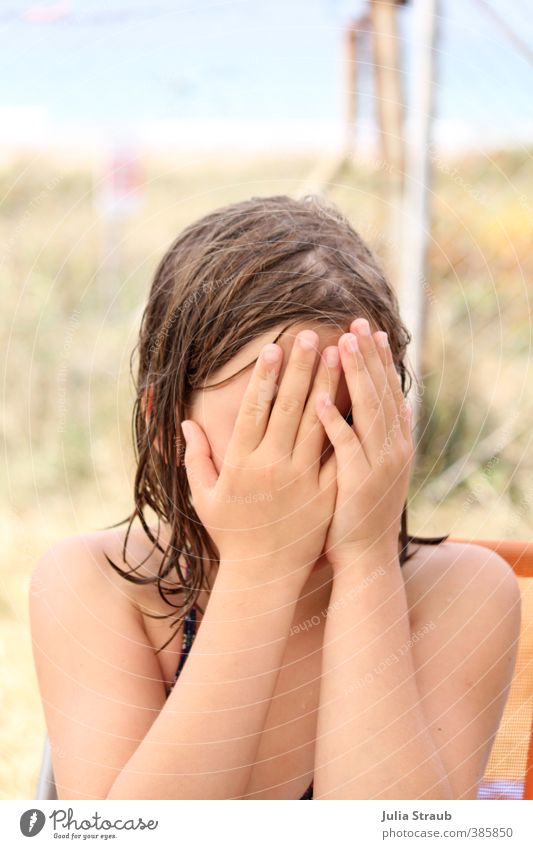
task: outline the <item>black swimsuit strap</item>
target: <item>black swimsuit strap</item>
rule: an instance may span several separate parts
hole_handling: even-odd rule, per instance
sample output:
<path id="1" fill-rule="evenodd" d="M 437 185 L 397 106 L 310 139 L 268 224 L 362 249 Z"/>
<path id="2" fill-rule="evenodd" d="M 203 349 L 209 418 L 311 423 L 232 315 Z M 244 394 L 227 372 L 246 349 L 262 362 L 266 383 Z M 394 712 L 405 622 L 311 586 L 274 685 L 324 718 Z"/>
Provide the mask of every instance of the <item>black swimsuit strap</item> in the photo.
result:
<path id="1" fill-rule="evenodd" d="M 184 619 L 182 648 L 178 668 L 175 677 L 176 680 L 182 669 L 185 663 L 192 645 L 196 631 L 197 612 L 195 607 L 192 607 L 187 613 Z"/>

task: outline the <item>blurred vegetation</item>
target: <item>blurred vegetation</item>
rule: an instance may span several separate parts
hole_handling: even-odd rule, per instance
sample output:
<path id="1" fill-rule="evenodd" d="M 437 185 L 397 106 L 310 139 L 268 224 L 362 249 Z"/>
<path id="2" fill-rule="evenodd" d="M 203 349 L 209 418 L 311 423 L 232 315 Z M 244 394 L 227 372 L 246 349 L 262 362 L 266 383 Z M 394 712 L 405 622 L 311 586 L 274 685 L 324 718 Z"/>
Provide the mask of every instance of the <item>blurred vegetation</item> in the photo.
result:
<path id="1" fill-rule="evenodd" d="M 4 451 L 1 525 L 5 544 L 0 586 L 0 654 L 3 666 L 3 722 L 0 743 L 5 756 L 0 771 L 0 798 L 32 798 L 44 726 L 33 666 L 27 620 L 27 584 L 33 562 L 57 538 L 114 523 L 130 512 L 133 463 L 131 440 L 132 388 L 129 363 L 153 270 L 180 228 L 212 209 L 252 195 L 297 194 L 314 163 L 310 158 L 229 160 L 189 163 L 145 159 L 141 205 L 131 216 L 115 222 L 106 221 L 98 202 L 102 169 L 24 157 L 0 167 L 3 308 L 0 317 L 4 354 L 2 438 Z M 435 161 L 427 286 L 427 335 L 422 376 L 424 410 L 410 502 L 409 532 L 474 538 L 529 536 L 533 463 L 526 426 L 532 411 L 530 294 L 532 210 L 527 198 L 530 151 L 503 151 L 494 155 Z M 335 181 L 329 193 L 375 250 L 393 269 L 402 248 L 386 238 L 385 174 L 377 168 L 352 164 Z M 444 500 L 426 499 L 423 489 L 453 462 L 473 451 L 483 438 L 508 421 L 519 435 L 497 448 L 489 468 L 486 461 Z"/>

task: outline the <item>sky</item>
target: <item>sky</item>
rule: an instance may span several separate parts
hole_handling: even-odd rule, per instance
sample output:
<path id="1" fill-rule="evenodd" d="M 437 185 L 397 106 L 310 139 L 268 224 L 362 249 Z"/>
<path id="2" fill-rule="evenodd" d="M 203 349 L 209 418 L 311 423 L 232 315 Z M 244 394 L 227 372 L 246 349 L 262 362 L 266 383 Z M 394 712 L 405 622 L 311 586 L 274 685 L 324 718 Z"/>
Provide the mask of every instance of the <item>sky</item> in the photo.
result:
<path id="1" fill-rule="evenodd" d="M 344 102 L 341 39 L 346 23 L 367 8 L 363 0 L 236 0 L 229 2 L 166 0 L 151 3 L 135 0 L 35 3 L 6 1 L 0 5 L 1 50 L 0 147 L 35 146 L 69 147 L 114 144 L 212 149 L 337 149 L 344 136 Z M 440 0 L 435 61 L 434 142 L 445 147 L 475 147 L 494 144 L 524 144 L 533 141 L 532 66 L 517 46 L 485 10 L 483 0 Z M 533 46 L 533 0 L 486 0 L 524 44 Z M 363 52 L 358 84 L 360 143 L 372 142 L 376 127 L 369 51 Z M 413 52 L 412 15 L 409 5 L 400 12 L 401 45 L 404 58 L 403 82 L 409 104 Z"/>

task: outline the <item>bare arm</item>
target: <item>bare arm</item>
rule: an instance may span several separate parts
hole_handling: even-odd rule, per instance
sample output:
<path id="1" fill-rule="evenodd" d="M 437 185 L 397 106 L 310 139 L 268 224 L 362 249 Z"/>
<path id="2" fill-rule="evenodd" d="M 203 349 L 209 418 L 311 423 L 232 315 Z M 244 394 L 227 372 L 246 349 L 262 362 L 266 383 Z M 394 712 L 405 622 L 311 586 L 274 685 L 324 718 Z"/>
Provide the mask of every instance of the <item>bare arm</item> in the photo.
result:
<path id="1" fill-rule="evenodd" d="M 248 580 L 239 578 L 222 563 L 200 628 L 185 665 L 162 711 L 108 793 L 107 798 L 228 799 L 241 797 L 245 792 L 276 683 L 298 595 L 290 587 L 282 593 L 279 587 L 258 589 L 248 585 Z M 264 563 L 261 568 L 268 572 L 269 564 Z"/>
<path id="2" fill-rule="evenodd" d="M 334 580 L 324 637 L 322 674 L 315 763 L 315 798 L 350 799 L 445 799 L 453 797 L 446 773 L 428 729 L 422 709 L 409 642 L 411 636 L 404 585 L 397 555 L 378 553 L 366 556 L 340 570 Z"/>
<path id="3" fill-rule="evenodd" d="M 408 607 L 398 556 L 398 539 L 402 507 L 406 500 L 413 449 L 409 415 L 386 333 L 379 331 L 372 335 L 366 318 L 352 321 L 351 332 L 343 335 L 338 344 L 352 404 L 354 425 L 350 427 L 333 404 L 318 403 L 317 410 L 337 456 L 337 504 L 325 544 L 334 574 L 330 613 L 325 627 L 315 770 L 316 798 L 450 798 L 451 789 L 423 715 L 411 651 L 401 651 L 410 638 Z"/>
<path id="4" fill-rule="evenodd" d="M 400 569 L 397 546 L 402 506 L 406 501 L 413 447 L 409 413 L 385 333 L 365 333 L 365 321 L 354 320 L 351 333 L 341 338 L 339 348 L 354 411 L 354 423 L 351 429 L 332 404 L 316 408 L 338 458 L 338 492 L 335 512 L 325 544 L 334 572 L 331 610 L 325 629 L 314 786 L 318 798 L 378 798 L 383 799 L 474 798 L 499 721 L 511 679 L 520 627 L 520 591 L 511 569 L 502 559 L 470 545 L 457 568 L 447 569 L 444 581 L 429 580 L 430 591 L 422 591 L 421 576 L 410 591 L 424 625 L 433 624 L 432 636 L 412 648 L 409 598 Z M 470 575 L 480 560 L 484 568 L 478 577 Z"/>
<path id="5" fill-rule="evenodd" d="M 244 794 L 278 673 L 299 592 L 291 584 L 256 587 L 241 579 L 235 567 L 222 562 L 199 630 L 186 663 L 167 700 L 158 661 L 138 615 L 116 580 L 112 582 L 100 566 L 90 536 L 65 539 L 44 554 L 34 570 L 30 590 L 30 612 L 35 662 L 51 745 L 55 779 L 59 798 L 134 798 L 189 799 L 234 798 Z M 256 564 L 268 570 L 270 564 Z"/>
<path id="6" fill-rule="evenodd" d="M 323 654 L 324 674 L 319 711 L 319 741 L 316 752 L 322 766 L 315 781 L 316 793 L 334 798 L 443 798 L 476 799 L 512 681 L 520 632 L 521 616 L 520 588 L 511 568 L 498 554 L 478 546 L 446 544 L 423 562 L 407 582 L 385 568 L 387 556 L 370 560 L 358 562 L 356 578 L 347 568 L 343 579 L 334 583 Z M 408 619 L 403 587 L 410 603 Z"/>

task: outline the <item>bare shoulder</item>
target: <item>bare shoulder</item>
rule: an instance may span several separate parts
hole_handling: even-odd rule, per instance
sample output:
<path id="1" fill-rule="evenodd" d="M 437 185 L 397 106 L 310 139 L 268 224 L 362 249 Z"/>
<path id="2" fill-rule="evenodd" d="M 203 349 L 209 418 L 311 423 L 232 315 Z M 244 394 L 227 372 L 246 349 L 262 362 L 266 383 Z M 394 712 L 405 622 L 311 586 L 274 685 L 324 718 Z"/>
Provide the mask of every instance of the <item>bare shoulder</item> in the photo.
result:
<path id="1" fill-rule="evenodd" d="M 67 536 L 57 541 L 44 552 L 35 565 L 31 578 L 30 591 L 37 592 L 45 583 L 68 584 L 73 590 L 77 587 L 88 592 L 106 590 L 106 594 L 138 608 L 150 593 L 145 586 L 129 581 L 119 573 L 118 569 L 128 572 L 133 571 L 137 577 L 155 577 L 158 572 L 159 555 L 141 529 L 133 527 L 126 541 L 126 528 L 100 530 Z"/>
<path id="2" fill-rule="evenodd" d="M 411 633 L 411 647 L 418 688 L 425 717 L 440 758 L 448 775 L 454 799 L 475 799 L 502 716 L 513 677 L 521 628 L 521 596 L 518 581 L 510 565 L 496 552 L 479 545 L 447 542 L 434 546 L 423 546 L 403 567 Z"/>
<path id="3" fill-rule="evenodd" d="M 59 798 L 105 798 L 114 780 L 146 733 L 165 701 L 165 673 L 135 602 L 135 592 L 155 592 L 152 586 L 136 588 L 112 569 L 105 555 L 122 564 L 123 533 L 114 529 L 66 537 L 50 547 L 36 563 L 30 580 L 29 599 L 31 633 L 35 665 L 51 747 L 54 772 Z M 131 566 L 142 549 L 142 542 L 138 535 L 132 538 Z"/>
<path id="4" fill-rule="evenodd" d="M 34 567 L 30 582 L 30 620 L 35 633 L 42 625 L 48 632 L 50 615 L 63 622 L 69 631 L 75 630 L 82 643 L 89 640 L 89 632 L 96 627 L 103 633 L 111 629 L 114 634 L 119 621 L 123 631 L 134 630 L 142 639 L 143 644 L 154 653 L 168 641 L 168 646 L 156 657 L 162 678 L 167 684 L 172 681 L 181 645 L 182 627 L 175 625 L 169 615 L 174 610 L 161 596 L 158 588 L 162 551 L 153 544 L 142 528 L 132 526 L 126 538 L 126 528 L 98 530 L 69 536 L 59 540 L 44 552 Z M 126 648 L 133 664 L 137 662 L 136 653 L 130 643 Z M 145 582 L 140 583 L 127 579 L 129 573 Z M 164 550 L 166 537 L 163 533 L 160 543 Z M 173 587 L 177 579 L 173 577 Z"/>
<path id="5" fill-rule="evenodd" d="M 516 617 L 520 617 L 520 588 L 512 567 L 496 552 L 480 545 L 467 543 L 444 542 L 437 545 L 420 545 L 411 559 L 404 564 L 403 571 L 411 618 L 416 621 L 430 610 L 441 617 L 467 616 L 469 621 L 481 624 L 486 617 L 499 612 L 502 616 L 511 608 Z"/>
<path id="6" fill-rule="evenodd" d="M 112 529 L 71 535 L 58 540 L 45 551 L 37 561 L 30 576 L 29 595 L 30 621 L 34 638 L 46 639 L 53 630 L 55 643 L 61 636 L 61 629 L 69 638 L 72 653 L 89 643 L 96 628 L 101 635 L 108 630 L 118 638 L 117 627 L 118 622 L 124 632 L 131 628 L 140 634 L 145 629 L 140 609 L 148 600 L 153 586 L 133 584 L 124 578 L 112 567 L 111 562 L 125 570 L 140 565 L 137 574 L 146 576 L 154 566 L 141 563 L 147 551 L 138 533 L 132 533 L 126 562 L 123 557 L 124 531 Z"/>

